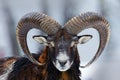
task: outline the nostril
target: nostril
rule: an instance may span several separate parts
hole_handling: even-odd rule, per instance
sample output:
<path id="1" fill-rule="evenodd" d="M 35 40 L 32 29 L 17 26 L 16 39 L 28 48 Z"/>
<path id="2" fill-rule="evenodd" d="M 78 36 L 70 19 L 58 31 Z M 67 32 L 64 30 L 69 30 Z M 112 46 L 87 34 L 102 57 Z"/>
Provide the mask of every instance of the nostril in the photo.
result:
<path id="1" fill-rule="evenodd" d="M 63 66 L 68 62 L 66 61 L 58 61 L 62 67 Z"/>

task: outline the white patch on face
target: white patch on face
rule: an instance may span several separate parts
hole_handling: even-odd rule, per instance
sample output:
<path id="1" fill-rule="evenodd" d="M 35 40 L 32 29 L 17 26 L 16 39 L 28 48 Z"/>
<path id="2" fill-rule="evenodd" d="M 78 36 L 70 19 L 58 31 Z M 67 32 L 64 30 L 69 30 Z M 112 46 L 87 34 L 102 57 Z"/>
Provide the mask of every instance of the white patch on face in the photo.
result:
<path id="1" fill-rule="evenodd" d="M 65 51 L 63 52 L 59 52 L 58 56 L 55 58 L 58 60 L 64 62 L 62 61 L 67 61 L 69 58 Z"/>
<path id="2" fill-rule="evenodd" d="M 0 80 L 7 80 L 8 76 L 13 69 L 14 63 L 16 62 L 13 62 L 9 67 L 6 72 L 7 73 L 5 73 L 1 75 L 0 76 Z"/>
<path id="3" fill-rule="evenodd" d="M 56 61 L 54 62 L 53 63 L 56 68 L 60 71 L 65 71 L 69 69 L 73 63 L 74 62 L 70 62 L 69 57 L 66 53 L 65 51 L 63 52 L 59 52 L 58 56 L 56 57 Z M 64 65 L 61 65 L 61 63 L 64 63 Z"/>

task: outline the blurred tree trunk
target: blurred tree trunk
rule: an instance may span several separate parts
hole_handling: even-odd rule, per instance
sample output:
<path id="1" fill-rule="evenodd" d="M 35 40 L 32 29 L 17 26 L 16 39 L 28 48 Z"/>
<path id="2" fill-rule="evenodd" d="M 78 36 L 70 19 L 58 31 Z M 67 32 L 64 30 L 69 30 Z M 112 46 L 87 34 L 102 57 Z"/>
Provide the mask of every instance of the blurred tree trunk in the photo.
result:
<path id="1" fill-rule="evenodd" d="M 105 59 L 109 60 L 110 59 L 113 57 L 114 56 L 112 56 L 116 47 L 115 46 L 114 39 L 113 38 L 110 38 L 110 40 L 106 50 L 106 51 L 105 55 L 106 54 L 105 58 L 106 57 Z M 107 0 L 100 0 L 100 8 L 101 14 L 107 18 L 111 16 L 109 16 L 109 11 L 108 7 L 112 5 L 105 5 L 107 4 L 106 1 Z M 111 37 L 113 36 L 111 33 Z M 112 27 L 111 25 L 110 28 Z"/>
<path id="2" fill-rule="evenodd" d="M 69 20 L 74 16 L 75 4 L 74 0 L 68 0 L 70 1 L 66 0 L 64 2 L 64 11 L 63 9 L 64 13 L 63 11 L 64 15 L 64 23 L 65 23 Z"/>
<path id="3" fill-rule="evenodd" d="M 3 1 L 4 6 L 3 7 L 3 11 L 5 15 L 7 28 L 8 30 L 7 29 L 9 38 L 12 51 L 12 55 L 17 56 L 19 55 L 19 51 L 16 38 L 16 34 L 15 30 L 16 32 L 15 27 L 13 16 L 10 10 L 10 8 L 8 4 L 6 3 L 9 1 Z"/>
<path id="4" fill-rule="evenodd" d="M 46 0 L 42 1 L 40 1 L 40 7 L 42 7 L 42 10 L 44 14 L 48 14 L 48 1 Z"/>
<path id="5" fill-rule="evenodd" d="M 107 16 L 106 8 L 105 4 L 105 0 L 100 0 L 99 3 L 100 1 L 100 6 L 99 4 L 101 14 L 104 16 Z"/>

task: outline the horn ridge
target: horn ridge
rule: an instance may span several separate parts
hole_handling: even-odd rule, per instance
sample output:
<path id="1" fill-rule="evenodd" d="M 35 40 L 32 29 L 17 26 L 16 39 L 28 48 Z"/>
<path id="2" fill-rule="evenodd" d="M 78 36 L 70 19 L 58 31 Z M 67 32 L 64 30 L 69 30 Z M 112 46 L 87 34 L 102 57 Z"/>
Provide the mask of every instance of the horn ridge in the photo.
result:
<path id="1" fill-rule="evenodd" d="M 92 24 L 93 25 L 98 22 L 102 24 L 104 24 L 108 27 L 109 27 L 109 23 L 108 22 L 105 18 L 100 15 L 99 15 L 96 13 L 91 12 L 87 12 L 87 13 L 82 14 L 76 17 L 74 17 L 65 24 L 64 29 L 66 29 L 66 31 L 73 35 L 75 35 L 79 33 L 80 31 L 81 33 L 81 30 L 88 28 L 92 27 L 90 26 L 88 26 Z M 74 25 L 74 29 L 73 27 Z M 93 27 L 94 29 L 94 26 Z"/>
<path id="2" fill-rule="evenodd" d="M 80 67 L 84 68 L 88 66 L 94 62 L 101 54 L 103 50 L 105 47 L 105 46 L 109 39 L 110 33 L 109 24 L 107 20 L 103 17 L 99 15 L 96 13 L 91 12 L 87 12 L 87 13 L 79 15 L 80 16 L 75 17 L 70 20 L 65 24 L 64 28 L 68 33 L 72 35 L 76 35 L 81 32 L 81 31 L 85 29 L 92 28 L 96 29 L 99 33 L 100 38 L 100 42 L 99 47 L 95 55 L 86 65 Z"/>
<path id="3" fill-rule="evenodd" d="M 52 19 L 48 16 L 44 14 L 35 12 L 31 12 L 33 13 L 29 13 L 22 17 L 20 21 L 18 23 L 17 30 L 16 28 L 16 33 L 17 39 L 22 49 L 27 56 L 29 60 L 35 64 L 40 65 L 44 65 L 38 62 L 38 61 L 34 59 L 30 53 L 29 48 L 28 50 L 27 39 L 26 39 L 28 31 L 34 28 L 39 29 L 46 33 L 48 35 L 53 35 L 58 32 L 58 31 L 61 27 L 56 21 Z"/>
<path id="4" fill-rule="evenodd" d="M 23 24 L 28 25 L 26 24 L 30 25 L 28 24 L 34 25 L 34 27 L 32 26 L 27 26 L 26 30 L 28 27 L 34 28 L 41 29 L 41 30 L 49 35 L 54 35 L 58 30 L 58 28 L 59 30 L 61 26 L 54 20 L 52 19 L 48 16 L 44 14 L 40 13 L 32 12 L 34 13 L 29 13 L 22 17 L 23 18 L 19 21 L 18 26 L 18 28 L 22 27 L 24 26 L 19 26 L 19 25 Z M 46 30 L 46 28 L 49 28 L 49 31 Z"/>

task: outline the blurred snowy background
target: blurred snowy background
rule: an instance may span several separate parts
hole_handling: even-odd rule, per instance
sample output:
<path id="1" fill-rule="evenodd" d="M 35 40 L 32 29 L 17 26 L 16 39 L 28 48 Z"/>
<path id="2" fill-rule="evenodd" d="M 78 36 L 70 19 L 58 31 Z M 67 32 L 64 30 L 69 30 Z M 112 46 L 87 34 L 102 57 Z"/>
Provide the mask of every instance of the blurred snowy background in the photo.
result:
<path id="1" fill-rule="evenodd" d="M 19 47 L 16 38 L 16 33 L 15 35 L 17 24 L 21 17 L 27 13 L 32 12 L 40 12 L 46 14 L 50 16 L 57 21 L 63 26 L 67 21 L 73 17 L 82 13 L 89 12 L 96 12 L 102 15 L 109 21 L 111 29 L 111 35 L 109 43 L 98 60 L 93 64 L 87 68 L 83 69 L 80 68 L 81 72 L 82 70 L 82 74 L 81 76 L 82 80 L 120 80 L 120 36 L 117 35 L 120 33 L 120 0 L 0 0 L 0 57 L 13 56 L 19 56 L 23 55 L 23 53 Z M 94 37 L 91 41 L 84 45 L 78 45 L 78 49 L 80 53 L 81 61 L 81 65 L 82 65 L 88 62 L 92 57 L 95 53 L 99 44 L 99 39 L 97 31 L 93 29 L 91 29 L 89 30 L 83 31 L 82 34 L 84 34 L 88 33 L 93 34 L 93 38 Z M 28 41 L 30 48 L 31 52 L 35 52 L 40 50 L 37 49 L 43 49 L 41 48 L 36 48 L 39 47 L 37 43 L 36 43 L 31 39 L 29 37 Z M 39 31 L 34 31 L 34 30 L 28 35 L 39 33 Z"/>

